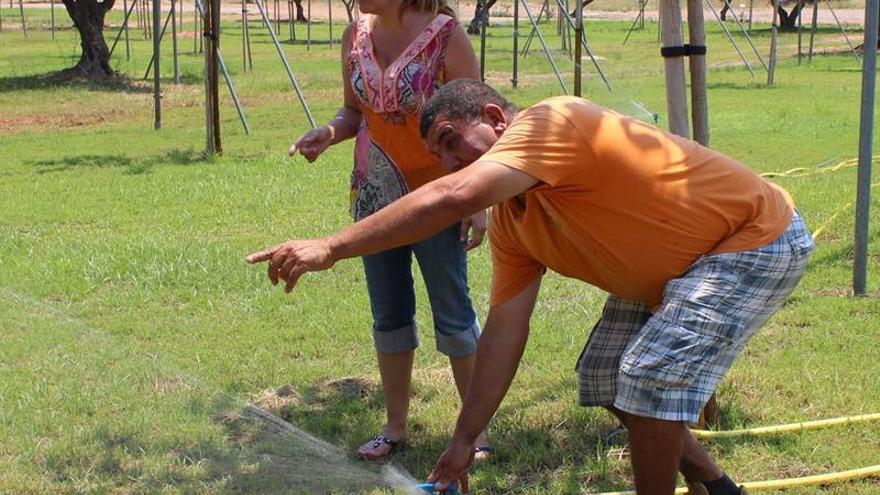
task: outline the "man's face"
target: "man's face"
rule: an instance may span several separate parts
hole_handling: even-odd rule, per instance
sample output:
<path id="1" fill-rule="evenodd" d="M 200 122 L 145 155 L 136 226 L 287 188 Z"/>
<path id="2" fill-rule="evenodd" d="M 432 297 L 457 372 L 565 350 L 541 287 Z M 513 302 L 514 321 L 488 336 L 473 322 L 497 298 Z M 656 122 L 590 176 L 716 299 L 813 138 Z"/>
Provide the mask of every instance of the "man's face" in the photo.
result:
<path id="1" fill-rule="evenodd" d="M 474 162 L 490 149 L 501 135 L 497 122 L 493 122 L 494 119 L 484 116 L 475 121 L 471 121 L 459 119 L 450 119 L 441 114 L 435 120 L 427 135 L 425 141 L 429 151 L 440 157 L 442 165 L 452 173 Z"/>

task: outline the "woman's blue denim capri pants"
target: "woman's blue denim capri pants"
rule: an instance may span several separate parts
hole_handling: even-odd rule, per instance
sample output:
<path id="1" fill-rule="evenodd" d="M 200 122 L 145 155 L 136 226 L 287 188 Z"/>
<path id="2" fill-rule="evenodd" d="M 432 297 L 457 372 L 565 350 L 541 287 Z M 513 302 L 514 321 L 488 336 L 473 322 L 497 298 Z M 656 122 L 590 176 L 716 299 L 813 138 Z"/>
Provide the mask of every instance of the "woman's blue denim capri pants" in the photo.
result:
<path id="1" fill-rule="evenodd" d="M 382 353 L 399 353 L 415 349 L 419 346 L 415 318 L 415 295 L 412 271 L 412 254 L 417 258 L 429 298 L 433 317 L 437 351 L 452 357 L 466 356 L 475 353 L 480 333 L 480 329 L 469 293 L 467 281 L 467 260 L 463 242 L 460 238 L 460 222 L 421 242 L 363 257 L 363 261 L 373 317 L 373 336 L 376 349 Z"/>

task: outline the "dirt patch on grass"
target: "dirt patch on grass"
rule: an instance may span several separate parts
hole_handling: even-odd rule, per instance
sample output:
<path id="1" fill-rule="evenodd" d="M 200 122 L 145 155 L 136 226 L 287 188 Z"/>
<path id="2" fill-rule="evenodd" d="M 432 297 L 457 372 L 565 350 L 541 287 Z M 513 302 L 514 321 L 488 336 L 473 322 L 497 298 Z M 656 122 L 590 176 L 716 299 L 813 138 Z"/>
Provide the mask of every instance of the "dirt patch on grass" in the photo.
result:
<path id="1" fill-rule="evenodd" d="M 253 403 L 260 407 L 276 414 L 285 408 L 298 405 L 302 401 L 302 396 L 296 391 L 292 385 L 285 385 L 280 387 L 267 389 L 260 393 L 254 398 Z"/>
<path id="2" fill-rule="evenodd" d="M 114 121 L 130 113 L 119 110 L 109 110 L 98 112 L 65 113 L 45 115 L 27 114 L 8 117 L 0 117 L 0 133 L 13 133 L 35 128 L 69 128 L 95 125 L 110 121 Z"/>
<path id="3" fill-rule="evenodd" d="M 334 396 L 341 396 L 349 398 L 353 398 L 364 399 L 374 394 L 380 387 L 379 383 L 375 379 L 363 377 L 345 377 L 343 378 L 321 382 L 316 385 L 316 391 L 319 397 Z"/>
<path id="4" fill-rule="evenodd" d="M 154 382 L 154 388 L 159 395 L 163 396 L 169 393 L 173 393 L 188 390 L 189 386 L 183 378 L 177 377 L 157 377 Z"/>

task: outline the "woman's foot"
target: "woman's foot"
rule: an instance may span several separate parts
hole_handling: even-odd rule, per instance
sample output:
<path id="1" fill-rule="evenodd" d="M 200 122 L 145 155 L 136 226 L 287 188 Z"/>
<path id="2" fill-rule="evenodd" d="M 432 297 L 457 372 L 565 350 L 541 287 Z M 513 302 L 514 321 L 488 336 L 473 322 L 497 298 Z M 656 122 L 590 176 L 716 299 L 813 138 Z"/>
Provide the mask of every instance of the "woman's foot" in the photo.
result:
<path id="1" fill-rule="evenodd" d="M 379 460 L 390 456 L 404 447 L 405 443 L 404 435 L 400 432 L 393 431 L 387 427 L 382 430 L 380 434 L 369 440 L 360 447 L 357 452 L 358 456 L 364 460 Z"/>

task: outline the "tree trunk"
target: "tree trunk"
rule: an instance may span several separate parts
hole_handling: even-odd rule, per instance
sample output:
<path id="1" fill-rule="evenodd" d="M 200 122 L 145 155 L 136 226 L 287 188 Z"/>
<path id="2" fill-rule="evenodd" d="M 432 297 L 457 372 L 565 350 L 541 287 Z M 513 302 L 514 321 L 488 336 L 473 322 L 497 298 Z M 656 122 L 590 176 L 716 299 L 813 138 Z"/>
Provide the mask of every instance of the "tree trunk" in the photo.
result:
<path id="1" fill-rule="evenodd" d="M 295 5 L 296 9 L 296 22 L 307 22 L 307 19 L 304 13 L 304 9 L 302 4 L 303 0 L 294 0 Z"/>
<path id="2" fill-rule="evenodd" d="M 105 15 L 112 7 L 115 0 L 105 0 L 99 4 L 96 0 L 62 0 L 80 35 L 82 52 L 81 57 L 76 65 L 65 72 L 91 79 L 103 79 L 116 75 L 110 65 L 110 54 L 103 33 Z"/>
<path id="3" fill-rule="evenodd" d="M 475 13 L 473 18 L 469 24 L 467 31 L 470 34 L 480 34 L 482 23 L 488 23 L 489 15 L 490 10 L 497 0 L 478 0 L 475 7 Z"/>
<path id="4" fill-rule="evenodd" d="M 806 3 L 805 0 L 799 0 L 797 4 L 792 9 L 790 12 L 786 12 L 781 5 L 778 7 L 779 21 L 779 28 L 783 31 L 793 31 L 797 29 L 797 20 L 799 13 Z"/>

